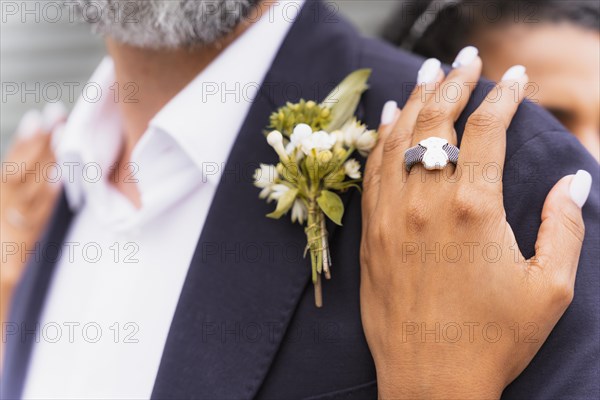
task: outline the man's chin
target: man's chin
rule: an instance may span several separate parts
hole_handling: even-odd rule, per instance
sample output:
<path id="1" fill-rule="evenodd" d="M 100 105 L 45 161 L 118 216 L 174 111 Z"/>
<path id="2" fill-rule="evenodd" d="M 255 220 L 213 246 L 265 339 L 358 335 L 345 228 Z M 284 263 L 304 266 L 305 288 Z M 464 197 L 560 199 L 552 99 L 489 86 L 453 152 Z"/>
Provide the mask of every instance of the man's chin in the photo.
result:
<path id="1" fill-rule="evenodd" d="M 90 0 L 79 0 L 80 19 L 90 24 L 93 32 L 105 37 L 110 37 L 119 43 L 146 49 L 168 49 L 200 46 L 213 43 L 231 33 L 259 0 L 194 0 L 172 1 Z"/>

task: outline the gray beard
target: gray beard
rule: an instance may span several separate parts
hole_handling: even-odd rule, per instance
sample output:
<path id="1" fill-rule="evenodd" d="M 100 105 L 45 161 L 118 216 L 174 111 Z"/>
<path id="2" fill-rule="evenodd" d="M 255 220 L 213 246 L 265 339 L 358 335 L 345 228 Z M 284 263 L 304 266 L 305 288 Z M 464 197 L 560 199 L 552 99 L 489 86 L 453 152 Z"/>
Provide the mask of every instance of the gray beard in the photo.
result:
<path id="1" fill-rule="evenodd" d="M 252 5 L 259 0 L 78 0 L 79 17 L 90 24 L 94 32 L 103 36 L 108 36 L 119 42 L 138 47 L 155 49 L 189 47 L 214 43 L 232 31 L 246 15 Z"/>

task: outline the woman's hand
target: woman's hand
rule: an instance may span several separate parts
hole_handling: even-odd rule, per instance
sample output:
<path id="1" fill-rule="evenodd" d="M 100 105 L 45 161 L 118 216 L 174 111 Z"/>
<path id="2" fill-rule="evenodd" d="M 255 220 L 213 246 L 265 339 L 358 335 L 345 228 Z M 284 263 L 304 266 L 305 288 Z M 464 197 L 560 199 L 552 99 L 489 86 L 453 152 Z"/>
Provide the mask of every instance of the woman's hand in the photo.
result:
<path id="1" fill-rule="evenodd" d="M 66 115 L 65 107 L 59 103 L 46 105 L 43 114 L 35 110 L 29 111 L 23 118 L 17 131 L 15 140 L 2 163 L 2 180 L 0 184 L 0 230 L 2 234 L 2 254 L 0 282 L 0 322 L 6 322 L 8 306 L 13 290 L 21 275 L 26 261 L 25 257 L 35 248 L 35 243 L 47 221 L 56 201 L 60 185 L 49 181 L 45 173 L 51 170 L 47 167 L 55 162 L 51 145 L 52 137 L 51 133 L 64 122 Z"/>
<path id="2" fill-rule="evenodd" d="M 481 72 L 481 61 L 474 48 L 461 52 L 454 69 L 446 78 L 436 60 L 427 60 L 419 74 L 419 84 L 401 112 L 392 101 L 384 109 L 379 142 L 368 161 L 363 194 L 363 231 L 361 247 L 361 314 L 367 340 L 376 365 L 380 398 L 498 398 L 505 387 L 524 370 L 571 302 L 584 229 L 580 207 L 585 203 L 591 187 L 591 176 L 583 171 L 560 180 L 549 194 L 544 205 L 534 258 L 526 261 L 518 249 L 513 231 L 505 219 L 501 179 L 487 179 L 482 167 L 494 163 L 500 170 L 504 164 L 507 129 L 523 97 L 527 78 L 523 67 L 512 67 L 498 86 L 470 117 L 463 136 L 458 164 L 439 171 L 427 171 L 419 163 L 408 173 L 404 165 L 404 151 L 430 136 L 438 136 L 456 145 L 455 122 L 464 109 Z M 453 87 L 462 89 L 459 99 L 448 100 L 443 97 Z M 514 87 L 519 87 L 516 100 Z"/>

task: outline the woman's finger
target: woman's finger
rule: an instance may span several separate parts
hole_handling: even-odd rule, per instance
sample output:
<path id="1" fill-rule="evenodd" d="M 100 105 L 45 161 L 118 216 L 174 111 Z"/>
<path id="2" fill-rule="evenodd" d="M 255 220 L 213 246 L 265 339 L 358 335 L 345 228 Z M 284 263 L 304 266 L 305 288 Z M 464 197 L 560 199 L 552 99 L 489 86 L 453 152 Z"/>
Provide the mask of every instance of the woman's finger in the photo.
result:
<path id="1" fill-rule="evenodd" d="M 567 176 L 559 181 L 550 192 L 547 197 L 542 212 L 542 220 L 536 244 L 536 255 L 530 262 L 535 265 L 540 266 L 543 273 L 549 274 L 545 282 L 557 282 L 562 285 L 567 293 L 572 293 L 585 230 L 581 209 L 587 200 L 592 186 L 592 177 L 587 171 L 579 170 L 576 175 Z"/>
<path id="2" fill-rule="evenodd" d="M 31 109 L 24 114 L 19 123 L 16 133 L 16 141 L 26 140 L 36 135 L 43 133 L 43 129 L 44 121 L 42 113 L 36 109 Z"/>
<path id="3" fill-rule="evenodd" d="M 417 83 L 403 108 L 403 114 L 397 125 L 395 130 L 409 130 L 412 134 L 419 114 L 425 105 L 435 94 L 438 87 L 444 80 L 446 76 L 441 66 L 441 62 L 435 58 L 431 58 L 424 62 L 417 75 Z"/>
<path id="4" fill-rule="evenodd" d="M 456 134 L 454 128 L 454 124 L 463 111 L 480 77 L 482 68 L 482 62 L 478 55 L 478 50 L 474 47 L 470 46 L 465 48 L 458 54 L 454 63 L 455 68 L 450 72 L 445 80 L 437 89 L 435 95 L 430 97 L 418 117 L 411 146 L 415 146 L 422 140 L 435 136 L 445 139 L 450 143 L 456 145 Z"/>
<path id="5" fill-rule="evenodd" d="M 66 107 L 63 102 L 58 101 L 58 102 L 46 104 L 42 112 L 42 117 L 43 121 L 42 130 L 47 133 L 52 133 L 56 127 L 65 122 L 67 117 L 68 112 Z"/>
<path id="6" fill-rule="evenodd" d="M 525 88 L 528 82 L 525 68 L 521 66 L 514 66 L 507 71 L 498 85 L 488 94 L 483 102 L 479 107 L 470 117 L 467 123 L 462 140 L 458 164 L 458 168 L 474 168 L 475 182 L 486 183 L 486 177 L 482 170 L 484 166 L 488 168 L 492 163 L 496 165 L 499 171 L 503 170 L 506 148 L 506 132 L 517 110 L 525 95 Z M 501 192 L 501 180 L 494 179 L 493 183 Z"/>
<path id="7" fill-rule="evenodd" d="M 27 140 L 39 134 L 51 134 L 54 129 L 65 121 L 67 116 L 67 110 L 65 105 L 59 101 L 60 102 L 46 104 L 41 112 L 36 109 L 32 109 L 26 112 L 22 117 L 16 132 L 16 140 L 18 141 Z"/>
<path id="8" fill-rule="evenodd" d="M 29 159 L 27 162 L 22 164 L 20 168 L 25 169 L 18 174 L 20 177 L 18 183 L 12 187 L 12 192 L 19 197 L 17 199 L 20 206 L 27 208 L 31 208 L 35 207 L 35 202 L 40 199 L 44 201 L 43 193 L 49 187 L 60 187 L 52 181 L 58 181 L 59 174 L 57 170 L 55 157 L 50 147 L 49 137 L 45 136 L 38 139 L 44 142 L 44 146 L 37 155 L 35 159 Z"/>
<path id="9" fill-rule="evenodd" d="M 417 84 L 406 103 L 398 120 L 393 129 L 387 138 L 383 147 L 381 174 L 381 186 L 385 188 L 393 188 L 400 189 L 405 181 L 404 153 L 410 145 L 416 122 L 420 112 L 428 100 L 435 95 L 435 89 L 444 79 L 445 75 L 441 67 L 441 63 L 436 59 L 428 59 L 424 63 L 418 73 L 417 80 Z"/>
<path id="10" fill-rule="evenodd" d="M 5 162 L 27 163 L 33 160 L 38 160 L 41 154 L 45 153 L 53 140 L 52 136 L 55 129 L 64 124 L 67 116 L 67 110 L 65 106 L 61 101 L 54 103 L 48 103 L 41 112 L 35 109 L 30 110 L 24 114 L 20 121 L 15 135 L 15 139 L 10 149 L 5 158 Z"/>
<path id="11" fill-rule="evenodd" d="M 383 155 L 383 149 L 385 141 L 394 127 L 401 113 L 395 101 L 388 101 L 383 107 L 380 126 L 378 130 L 378 140 L 376 145 L 370 154 L 367 160 L 363 184 L 362 206 L 363 226 L 365 226 L 368 220 L 367 216 L 372 212 L 377 202 L 381 177 L 381 166 Z"/>

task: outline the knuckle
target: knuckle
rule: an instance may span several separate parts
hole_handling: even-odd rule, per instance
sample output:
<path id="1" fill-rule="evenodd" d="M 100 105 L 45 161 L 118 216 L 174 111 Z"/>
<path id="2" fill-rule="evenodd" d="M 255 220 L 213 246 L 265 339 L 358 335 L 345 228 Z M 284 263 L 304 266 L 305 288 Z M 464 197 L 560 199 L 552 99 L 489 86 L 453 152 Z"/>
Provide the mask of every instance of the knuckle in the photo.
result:
<path id="1" fill-rule="evenodd" d="M 562 212 L 562 223 L 566 230 L 570 232 L 578 241 L 582 243 L 584 239 L 585 235 L 585 226 L 583 221 L 579 213 L 571 211 Z"/>
<path id="2" fill-rule="evenodd" d="M 368 243 L 368 241 L 364 240 L 361 242 L 360 251 L 360 263 L 363 267 L 367 267 L 369 265 L 370 255 L 370 251 Z"/>
<path id="3" fill-rule="evenodd" d="M 373 246 L 381 247 L 385 248 L 387 244 L 390 240 L 393 235 L 389 227 L 381 217 L 377 215 L 373 215 L 372 219 L 369 224 L 367 232 L 367 248 L 371 248 Z"/>
<path id="4" fill-rule="evenodd" d="M 413 200 L 408 203 L 406 210 L 406 215 L 405 219 L 406 223 L 406 229 L 410 232 L 417 234 L 424 232 L 429 223 L 429 218 L 427 209 L 422 201 Z"/>
<path id="5" fill-rule="evenodd" d="M 365 173 L 363 185 L 363 189 L 366 190 L 379 185 L 381 180 L 381 167 L 379 165 L 368 169 Z"/>
<path id="6" fill-rule="evenodd" d="M 476 132 L 475 133 L 479 132 L 483 134 L 495 131 L 500 131 L 505 129 L 504 123 L 501 117 L 495 113 L 488 111 L 482 110 L 478 110 L 471 115 L 468 119 L 467 126 L 470 130 L 470 133 Z"/>
<path id="7" fill-rule="evenodd" d="M 479 197 L 470 186 L 463 186 L 457 189 L 451 201 L 451 210 L 457 223 L 469 223 L 481 217 L 483 208 L 479 200 Z"/>
<path id="8" fill-rule="evenodd" d="M 439 104 L 429 104 L 424 107 L 419 114 L 417 120 L 417 127 L 421 130 L 429 130 L 440 126 L 450 121 L 450 113 L 448 109 L 444 106 Z"/>
<path id="9" fill-rule="evenodd" d="M 574 297 L 574 284 L 566 279 L 557 279 L 553 282 L 551 291 L 552 295 L 552 302 L 557 305 L 565 308 L 569 306 L 572 302 Z"/>
<path id="10" fill-rule="evenodd" d="M 384 153 L 394 153 L 406 147 L 407 147 L 408 141 L 412 136 L 403 132 L 393 132 L 385 141 L 383 149 Z"/>

